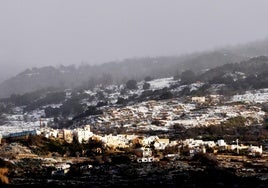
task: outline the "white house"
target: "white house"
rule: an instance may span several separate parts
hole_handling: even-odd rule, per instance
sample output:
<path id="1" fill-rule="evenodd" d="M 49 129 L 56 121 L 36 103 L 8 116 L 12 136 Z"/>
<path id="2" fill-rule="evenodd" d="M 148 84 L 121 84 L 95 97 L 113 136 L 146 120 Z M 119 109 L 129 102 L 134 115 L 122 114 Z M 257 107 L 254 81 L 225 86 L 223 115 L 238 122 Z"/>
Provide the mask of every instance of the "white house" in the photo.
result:
<path id="1" fill-rule="evenodd" d="M 257 146 L 250 146 L 248 149 L 249 155 L 255 156 L 259 155 L 258 156 L 262 155 L 263 150 L 261 145 L 260 147 Z"/>
<path id="2" fill-rule="evenodd" d="M 152 155 L 152 150 L 150 148 L 146 148 L 143 147 L 139 149 L 142 150 L 142 157 L 137 158 L 137 162 L 139 163 L 144 162 L 142 163 L 151 162 L 155 161 L 154 157 Z"/>
<path id="3" fill-rule="evenodd" d="M 203 142 L 205 146 L 212 148 L 216 146 L 215 142 L 213 141 L 205 141 Z"/>
<path id="4" fill-rule="evenodd" d="M 90 130 L 90 126 L 88 125 L 87 124 L 84 128 L 80 128 L 74 129 L 73 133 L 74 137 L 76 137 L 79 143 L 82 143 L 83 141 L 87 142 L 89 139 L 90 138 L 94 135 L 93 134 Z"/>
<path id="5" fill-rule="evenodd" d="M 42 131 L 44 136 L 44 137 L 48 138 L 52 137 L 57 138 L 58 134 L 58 130 L 57 129 L 53 129 L 51 128 L 49 129 L 43 129 L 43 131 L 41 129 L 41 133 Z"/>
<path id="6" fill-rule="evenodd" d="M 192 97 L 192 102 L 201 103 L 205 103 L 205 97 Z"/>
<path id="7" fill-rule="evenodd" d="M 221 139 L 217 141 L 218 146 L 223 147 L 221 146 L 226 146 L 227 145 L 223 139 Z"/>

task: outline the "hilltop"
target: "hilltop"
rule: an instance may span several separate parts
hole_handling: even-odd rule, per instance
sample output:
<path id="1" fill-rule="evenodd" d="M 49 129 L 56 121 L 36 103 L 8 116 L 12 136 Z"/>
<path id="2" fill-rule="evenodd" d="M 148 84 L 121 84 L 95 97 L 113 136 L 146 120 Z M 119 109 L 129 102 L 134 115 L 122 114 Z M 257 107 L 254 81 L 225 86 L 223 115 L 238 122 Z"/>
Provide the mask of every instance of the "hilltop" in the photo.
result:
<path id="1" fill-rule="evenodd" d="M 21 94 L 51 87 L 62 89 L 74 88 L 80 86 L 93 87 L 98 84 L 109 85 L 107 84 L 115 83 L 119 84 L 124 82 L 129 79 L 141 80 L 147 76 L 155 78 L 160 78 L 173 76 L 180 73 L 185 70 L 190 69 L 196 72 L 228 63 L 235 62 L 242 59 L 240 56 L 235 54 L 215 51 L 216 52 L 209 52 L 177 57 L 157 57 L 153 58 L 149 57 L 143 58 L 127 59 L 120 62 L 111 62 L 100 65 L 82 65 L 77 67 L 73 66 L 66 66 L 54 67 L 50 66 L 46 67 L 28 69 L 15 76 L 10 79 L 3 82 L 0 86 L 0 97 L 7 97 L 13 94 Z"/>
<path id="2" fill-rule="evenodd" d="M 8 97 L 12 94 L 23 94 L 29 92 L 50 88 L 65 89 L 73 89 L 79 87 L 85 87 L 92 88 L 99 84 L 105 85 L 126 83 L 125 82 L 130 79 L 134 79 L 140 81 L 149 76 L 156 79 L 160 78 L 178 76 L 186 70 L 190 70 L 199 75 L 210 69 L 213 69 L 222 65 L 240 62 L 256 56 L 268 55 L 268 39 L 253 42 L 237 46 L 222 48 L 215 50 L 189 54 L 178 56 L 156 57 L 131 58 L 118 61 L 109 62 L 98 65 L 89 65 L 85 64 L 78 66 L 71 65 L 69 66 L 60 66 L 56 67 L 50 66 L 38 68 L 30 68 L 7 80 L 0 84 L 0 98 Z"/>

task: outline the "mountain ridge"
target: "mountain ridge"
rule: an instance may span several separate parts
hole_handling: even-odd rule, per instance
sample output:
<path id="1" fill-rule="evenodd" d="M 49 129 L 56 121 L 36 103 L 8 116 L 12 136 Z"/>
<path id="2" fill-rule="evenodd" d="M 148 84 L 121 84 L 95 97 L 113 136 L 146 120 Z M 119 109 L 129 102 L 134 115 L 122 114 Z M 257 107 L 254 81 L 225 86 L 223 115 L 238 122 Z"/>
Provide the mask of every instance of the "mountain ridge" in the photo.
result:
<path id="1" fill-rule="evenodd" d="M 262 55 L 268 55 L 268 39 L 263 40 L 242 45 L 219 49 L 211 51 L 200 52 L 182 56 L 177 56 L 132 58 L 117 62 L 109 62 L 99 65 L 82 65 L 77 67 L 73 65 L 67 66 L 61 66 L 57 67 L 49 66 L 38 68 L 34 68 L 28 69 L 5 81 L 0 84 L 0 98 L 8 97 L 12 94 L 22 94 L 33 91 L 53 87 L 61 89 L 75 88 L 80 86 L 91 88 L 99 84 L 105 85 L 113 83 L 121 84 L 126 82 L 127 80 L 132 79 L 139 81 L 149 76 L 155 78 L 161 78 L 179 75 L 184 71 L 188 69 L 198 74 L 201 74 L 207 70 L 229 63 L 240 62 L 248 59 L 251 57 Z"/>
<path id="2" fill-rule="evenodd" d="M 61 89 L 74 88 L 83 85 L 89 85 L 89 87 L 99 84 L 105 84 L 113 82 L 118 83 L 124 83 L 126 80 L 131 79 L 141 80 L 147 76 L 157 78 L 173 76 L 179 74 L 185 70 L 190 69 L 196 72 L 227 63 L 229 63 L 243 59 L 240 57 L 230 53 L 214 52 L 186 57 L 165 57 L 129 59 L 125 60 L 122 62 L 112 62 L 99 65 L 84 65 L 79 67 L 69 66 L 63 66 L 59 68 L 50 66 L 46 67 L 27 69 L 14 77 L 3 82 L 0 86 L 0 96 L 1 98 L 10 96 L 12 94 L 20 94 L 50 87 L 63 88 Z"/>

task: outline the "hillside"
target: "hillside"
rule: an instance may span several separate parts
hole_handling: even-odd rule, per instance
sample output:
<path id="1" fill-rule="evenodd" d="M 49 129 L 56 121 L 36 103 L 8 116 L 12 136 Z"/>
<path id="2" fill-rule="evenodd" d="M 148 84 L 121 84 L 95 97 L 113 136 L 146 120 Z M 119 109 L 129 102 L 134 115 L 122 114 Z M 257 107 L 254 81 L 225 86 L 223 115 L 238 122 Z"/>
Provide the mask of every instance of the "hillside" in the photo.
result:
<path id="1" fill-rule="evenodd" d="M 130 89 L 128 82 L 121 84 L 113 84 L 105 83 L 108 85 L 97 85 L 91 88 L 85 87 L 78 87 L 74 89 L 63 90 L 54 88 L 38 90 L 34 92 L 28 92 L 24 94 L 14 94 L 7 98 L 0 100 L 0 110 L 8 114 L 14 106 L 21 107 L 24 112 L 31 112 L 42 109 L 42 113 L 47 117 L 71 117 L 80 118 L 85 116 L 98 114 L 102 112 L 97 109 L 104 106 L 122 106 L 130 104 L 134 104 L 150 100 L 159 100 L 168 99 L 176 97 L 201 96 L 212 94 L 221 94 L 228 96 L 238 94 L 242 94 L 246 91 L 268 88 L 268 57 L 264 56 L 260 56 L 238 63 L 229 63 L 209 70 L 199 75 L 188 70 L 183 72 L 179 77 L 170 77 L 158 79 L 147 79 L 136 82 L 134 79 Z"/>
<path id="2" fill-rule="evenodd" d="M 128 79 L 133 79 L 140 81 L 149 76 L 153 78 L 160 78 L 178 76 L 185 70 L 190 70 L 199 75 L 209 69 L 213 69 L 222 65 L 227 64 L 244 61 L 252 57 L 266 55 L 268 55 L 268 39 L 237 46 L 223 48 L 212 51 L 191 54 L 180 56 L 158 57 L 133 58 L 115 62 L 110 62 L 99 65 L 81 65 L 77 67 L 73 66 L 67 66 L 34 68 L 28 69 L 0 84 L 0 98 L 7 97 L 13 94 L 22 94 L 42 89 L 50 88 L 65 89 L 81 87 L 84 88 L 92 88 L 99 84 L 106 85 L 113 84 L 111 83 L 120 84 L 125 83 Z M 219 78 L 213 78 L 213 74 L 217 69 L 206 73 L 199 78 L 206 81 Z M 220 67 L 220 68 L 222 72 L 226 67 Z"/>
<path id="3" fill-rule="evenodd" d="M 208 52 L 177 57 L 164 57 L 127 59 L 121 62 L 111 62 L 100 65 L 83 65 L 78 67 L 72 66 L 51 67 L 36 68 L 28 69 L 14 77 L 4 82 L 0 85 L 0 97 L 7 97 L 12 94 L 21 94 L 50 87 L 62 89 L 73 88 L 80 86 L 91 88 L 98 84 L 109 85 L 107 84 L 115 83 L 119 84 L 125 82 L 129 79 L 135 79 L 138 81 L 143 79 L 148 76 L 155 78 L 170 77 L 170 76 L 179 75 L 183 70 L 190 69 L 196 72 L 204 71 L 209 68 L 213 68 L 227 63 L 236 62 L 245 58 L 243 58 L 236 54 L 225 52 L 213 51 L 215 52 Z"/>
<path id="4" fill-rule="evenodd" d="M 243 61 L 239 63 L 227 64 L 210 70 L 197 77 L 197 79 L 210 84 L 224 84 L 230 88 L 237 91 L 242 90 L 254 89 L 267 88 L 268 86 L 268 56 L 261 56 L 255 57 L 250 59 L 246 61 Z"/>

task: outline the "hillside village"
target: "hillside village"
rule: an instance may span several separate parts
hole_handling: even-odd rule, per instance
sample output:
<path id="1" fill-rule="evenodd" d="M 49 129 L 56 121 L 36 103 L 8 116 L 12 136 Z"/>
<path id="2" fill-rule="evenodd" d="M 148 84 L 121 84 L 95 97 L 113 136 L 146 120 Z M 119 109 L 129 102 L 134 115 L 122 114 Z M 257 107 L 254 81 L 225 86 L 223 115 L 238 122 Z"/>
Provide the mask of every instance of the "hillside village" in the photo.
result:
<path id="1" fill-rule="evenodd" d="M 105 132 L 105 127 L 116 130 L 116 128 L 127 128 L 126 132 L 132 132 L 146 130 L 158 130 L 167 131 L 175 125 L 180 125 L 186 128 L 199 127 L 206 127 L 212 125 L 217 125 L 228 120 L 228 119 L 236 117 L 241 117 L 246 119 L 245 125 L 260 124 L 264 121 L 265 113 L 260 107 L 246 104 L 236 104 L 231 101 L 225 104 L 215 105 L 216 103 L 212 102 L 212 105 L 201 106 L 207 101 L 205 100 L 214 101 L 220 101 L 220 96 L 209 96 L 207 97 L 194 97 L 188 102 L 183 102 L 177 99 L 158 101 L 148 101 L 124 107 L 110 107 L 106 109 L 103 109 L 103 114 L 94 117 L 88 120 L 93 123 L 90 125 L 97 129 L 104 130 Z M 9 116 L 7 120 L 11 123 L 10 124 L 14 123 L 21 126 L 10 126 L 10 128 L 2 126 L 2 136 L 6 136 L 10 133 L 16 133 L 16 129 L 19 130 L 23 129 L 28 131 L 37 129 L 41 126 L 48 126 L 53 119 L 51 118 L 41 118 L 42 114 L 42 111 L 33 114 L 23 115 L 17 115 Z M 27 121 L 25 123 L 24 121 L 26 117 Z"/>
<path id="2" fill-rule="evenodd" d="M 90 125 L 87 125 L 82 128 L 77 128 L 72 130 L 64 129 L 59 130 L 50 128 L 42 128 L 37 132 L 32 134 L 40 135 L 50 139 L 63 140 L 68 143 L 72 143 L 75 138 L 80 144 L 87 143 L 89 139 L 100 141 L 104 144 L 104 148 L 108 147 L 109 149 L 116 150 L 124 149 L 133 147 L 135 140 L 139 146 L 143 153 L 142 157 L 152 157 L 152 148 L 155 150 L 164 150 L 169 147 L 183 148 L 184 147 L 188 148 L 189 155 L 192 156 L 198 153 L 206 153 L 206 149 L 213 148 L 213 153 L 217 152 L 217 149 L 233 151 L 237 152 L 239 155 L 239 150 L 247 150 L 247 154 L 253 156 L 262 156 L 263 151 L 262 146 L 257 146 L 238 144 L 238 138 L 235 143 L 228 144 L 222 139 L 216 141 L 204 141 L 200 139 L 199 140 L 191 139 L 193 138 L 182 140 L 171 140 L 167 138 L 160 138 L 157 136 L 144 136 L 124 134 L 112 135 L 113 134 L 101 136 L 94 134 L 90 129 Z M 99 152 L 101 152 L 101 148 L 99 148 Z M 169 153 L 172 154 L 179 154 L 177 153 Z M 149 152 L 150 154 L 143 154 Z M 21 136 L 20 134 L 15 136 Z"/>
<path id="3" fill-rule="evenodd" d="M 68 129 L 74 129 L 88 123 L 93 131 L 98 134 L 106 134 L 109 132 L 113 134 L 118 134 L 123 132 L 127 134 L 134 134 L 138 132 L 144 135 L 151 131 L 160 131 L 167 132 L 174 129 L 174 127 L 179 126 L 188 129 L 196 127 L 208 127 L 211 125 L 219 125 L 224 123 L 233 118 L 242 118 L 244 122 L 245 126 L 258 125 L 262 124 L 267 114 L 262 110 L 261 105 L 267 103 L 268 99 L 268 90 L 264 89 L 248 91 L 244 94 L 239 94 L 227 97 L 223 95 L 215 94 L 200 96 L 172 97 L 171 99 L 157 100 L 151 99 L 133 103 L 128 103 L 125 105 L 117 104 L 115 99 L 119 96 L 126 98 L 133 95 L 141 95 L 145 90 L 141 88 L 144 82 L 137 83 L 137 89 L 128 91 L 122 96 L 119 89 L 112 85 L 103 90 L 99 86 L 92 90 L 84 91 L 88 96 L 96 96 L 101 90 L 106 100 L 106 105 L 99 107 L 101 113 L 94 115 L 88 115 L 80 122 L 75 121 Z M 55 130 L 55 117 L 47 117 L 46 111 L 47 105 L 46 106 L 37 108 L 31 111 L 26 111 L 21 107 L 17 106 L 12 109 L 11 113 L 5 113 L 1 115 L 1 125 L 0 127 L 1 137 L 6 137 L 21 132 L 30 132 L 32 131 L 39 132 L 45 127 L 53 127 Z M 158 91 L 164 88 L 173 87 L 176 82 L 170 78 L 164 78 L 149 81 L 152 91 Z M 203 83 L 198 82 L 189 85 L 191 91 L 202 87 Z M 66 101 L 71 97 L 71 91 L 66 91 Z M 49 107 L 56 108 L 62 104 L 50 104 Z M 96 100 L 87 105 L 97 104 L 99 100 Z M 176 88 L 177 91 L 186 86 L 182 86 Z M 81 103 L 88 103 L 84 99 Z"/>
<path id="4" fill-rule="evenodd" d="M 24 167 L 18 167 L 26 160 L 30 160 L 29 164 L 33 165 L 36 159 L 43 172 L 37 172 L 42 176 L 52 177 L 55 181 L 58 177 L 68 177 L 74 172 L 80 174 L 91 174 L 96 171 L 100 173 L 110 173 L 110 170 L 103 170 L 101 165 L 114 163 L 118 158 L 123 157 L 120 163 L 133 165 L 140 164 L 144 167 L 157 164 L 163 169 L 173 168 L 170 163 L 178 164 L 177 169 L 195 171 L 203 168 L 195 163 L 201 159 L 225 169 L 233 169 L 238 176 L 259 176 L 266 179 L 265 173 L 267 169 L 268 146 L 267 139 L 261 140 L 267 136 L 263 126 L 267 120 L 267 113 L 262 106 L 268 102 L 268 90 L 264 89 L 249 91 L 243 94 L 236 94 L 228 97 L 220 94 L 196 95 L 180 97 L 176 97 L 176 92 L 183 91 L 186 87 L 193 91 L 197 90 L 205 84 L 201 82 L 192 83 L 188 86 L 184 85 L 174 88 L 176 82 L 170 78 L 164 78 L 149 81 L 152 91 L 162 93 L 163 88 L 172 88 L 173 97 L 160 99 L 151 98 L 139 101 L 129 100 L 129 96 L 142 96 L 145 91 L 143 88 L 144 82 L 137 83 L 137 89 L 125 91 L 122 95 L 122 86 L 110 86 L 105 89 L 101 86 L 83 92 L 88 96 L 96 97 L 101 91 L 106 101 L 82 99 L 81 103 L 90 106 L 95 106 L 88 115 L 82 115 L 78 118 L 68 118 L 72 122 L 69 126 L 61 127 L 57 125 L 55 117 L 46 117 L 46 107 L 57 108 L 63 104 L 52 104 L 37 108 L 31 111 L 25 111 L 23 107 L 17 106 L 13 108 L 10 114 L 6 113 L 0 117 L 3 124 L 0 128 L 1 136 L 0 157 L 6 161 L 16 165 L 12 167 L 18 172 L 12 175 L 14 181 L 19 181 L 14 177 L 27 175 L 23 172 Z M 247 140 L 248 136 L 235 133 L 241 129 L 242 132 L 251 131 L 253 140 Z M 66 90 L 66 101 L 72 97 L 72 90 Z M 119 97 L 129 101 L 123 104 L 117 102 Z M 214 136 L 205 134 L 210 128 L 215 132 Z M 167 166 L 162 166 L 165 161 L 169 161 Z M 113 173 L 115 166 L 110 166 Z M 98 105 L 101 101 L 105 105 Z M 222 128 L 227 126 L 226 131 Z"/>
<path id="5" fill-rule="evenodd" d="M 205 160 L 208 165 L 212 164 L 219 168 L 233 169 L 237 176 L 248 177 L 258 177 L 266 181 L 268 179 L 267 174 L 267 167 L 268 151 L 262 145 L 242 144 L 238 139 L 228 143 L 224 139 L 215 140 L 206 140 L 189 138 L 176 140 L 155 136 L 143 136 L 135 134 L 98 135 L 93 133 L 90 128 L 90 124 L 82 127 L 71 129 L 55 129 L 47 127 L 42 127 L 35 131 L 12 134 L 7 137 L 3 138 L 0 148 L 0 157 L 8 163 L 10 162 L 14 165 L 11 169 L 16 169 L 16 172 L 11 175 L 13 183 L 22 183 L 16 177 L 28 177 L 24 170 L 26 168 L 30 168 L 30 173 L 35 168 L 36 162 L 39 166 L 39 170 L 34 172 L 39 176 L 52 178 L 54 182 L 59 178 L 65 177 L 71 179 L 78 177 L 72 175 L 74 172 L 83 177 L 86 173 L 89 178 L 97 171 L 99 175 L 103 173 L 118 173 L 113 164 L 119 156 L 123 157 L 119 164 L 123 165 L 130 164 L 129 169 L 133 165 L 138 164 L 142 164 L 144 168 L 142 173 L 138 173 L 138 178 L 144 173 L 149 173 L 151 168 L 147 169 L 149 164 L 159 164 L 162 170 L 173 169 L 169 164 L 177 165 L 177 170 L 182 171 L 191 171 L 198 172 L 203 169 L 202 164 L 196 164 L 195 160 Z M 38 140 L 42 137 L 59 144 L 51 153 L 39 155 L 35 150 L 41 146 L 35 145 L 22 145 L 24 139 Z M 62 152 L 59 147 L 66 147 L 65 143 L 72 144 L 76 147 L 80 145 L 89 145 L 95 143 L 96 146 L 91 149 L 78 149 L 75 153 L 75 157 L 65 152 Z M 119 174 L 118 179 L 109 179 L 110 184 L 115 184 L 115 181 L 121 181 L 126 175 Z M 110 165 L 109 170 L 105 169 L 105 164 Z M 96 183 L 99 181 L 96 180 L 90 183 Z M 165 161 L 170 161 L 166 164 L 165 165 Z M 31 165 L 31 167 L 27 167 L 27 165 Z M 25 161 L 28 161 L 26 166 Z"/>
<path id="6" fill-rule="evenodd" d="M 167 130 L 174 125 L 181 125 L 186 128 L 207 126 L 219 124 L 233 117 L 242 117 L 247 119 L 247 125 L 260 124 L 266 114 L 261 109 L 260 105 L 267 103 L 267 97 L 268 93 L 267 89 L 248 91 L 244 94 L 239 94 L 226 98 L 226 96 L 217 94 L 212 94 L 204 96 L 200 96 L 172 97 L 171 99 L 157 100 L 151 99 L 133 103 L 131 101 L 124 105 L 118 104 L 116 99 L 120 96 L 125 99 L 133 95 L 141 95 L 145 90 L 142 89 L 143 82 L 140 82 L 137 90 L 131 90 L 122 95 L 116 86 L 109 86 L 104 90 L 99 87 L 94 88 L 92 91 L 84 91 L 89 97 L 98 95 L 101 90 L 107 102 L 105 103 L 98 99 L 91 101 L 82 100 L 81 103 L 85 103 L 89 106 L 96 105 L 101 102 L 107 105 L 98 107 L 102 112 L 98 115 L 88 115 L 85 120 L 95 129 L 105 129 L 105 127 L 116 128 L 120 127 L 127 128 L 130 132 L 136 129 L 155 130 Z M 28 131 L 36 129 L 41 125 L 51 126 L 55 124 L 55 117 L 48 117 L 46 109 L 48 106 L 53 109 L 56 109 L 63 104 L 49 104 L 51 105 L 42 106 L 30 111 L 25 111 L 22 106 L 17 106 L 12 108 L 11 112 L 1 114 L 1 124 L 0 129 L 2 136 L 21 131 Z M 152 91 L 156 92 L 164 88 L 173 87 L 175 81 L 170 78 L 151 80 L 150 82 Z M 202 86 L 202 83 L 193 83 L 188 86 L 194 91 Z M 66 91 L 66 101 L 71 97 L 71 91 Z M 186 86 L 182 85 L 175 90 L 181 90 Z"/>
<path id="7" fill-rule="evenodd" d="M 174 130 L 177 125 L 189 129 L 195 127 L 208 127 L 212 125 L 219 125 L 227 121 L 231 118 L 239 117 L 244 119 L 245 126 L 255 126 L 263 123 L 266 113 L 259 107 L 255 101 L 246 99 L 246 97 L 262 102 L 267 102 L 268 98 L 255 92 L 255 94 L 235 95 L 229 101 L 224 101 L 223 96 L 219 95 L 212 95 L 201 97 L 194 97 L 182 99 L 172 99 L 156 101 L 157 100 L 150 100 L 136 104 L 119 107 L 115 107 L 103 108 L 103 113 L 99 115 L 87 119 L 91 124 L 81 128 L 74 125 L 72 128 L 57 129 L 49 127 L 49 123 L 54 120 L 51 118 L 40 118 L 44 114 L 40 111 L 25 115 L 14 115 L 7 118 L 10 123 L 16 122 L 22 125 L 26 124 L 29 127 L 23 127 L 24 131 L 15 131 L 23 128 L 18 127 L 11 129 L 3 127 L 1 138 L 5 138 L 28 135 L 41 135 L 47 138 L 62 139 L 68 143 L 71 143 L 75 137 L 79 143 L 86 142 L 90 139 L 96 139 L 104 143 L 104 145 L 110 148 L 114 148 L 123 149 L 131 146 L 133 140 L 138 139 L 141 147 L 148 148 L 153 144 L 154 148 L 163 150 L 167 147 L 182 147 L 182 145 L 195 149 L 188 152 L 192 153 L 198 151 L 205 151 L 206 147 L 224 147 L 232 150 L 237 149 L 248 149 L 251 155 L 262 155 L 262 147 L 256 146 L 239 146 L 232 143 L 228 145 L 222 140 L 216 140 L 204 141 L 201 139 L 195 140 L 191 138 L 184 140 L 171 140 L 168 138 L 160 138 L 157 136 L 148 136 L 148 133 L 156 131 L 170 132 Z M 252 104 L 242 103 L 245 99 Z M 95 135 L 90 129 L 97 130 Z M 114 130 L 107 135 L 108 130 Z M 18 107 L 16 113 L 20 113 Z M 26 118 L 28 122 L 23 122 Z M 258 99 L 259 95 L 262 98 Z"/>

